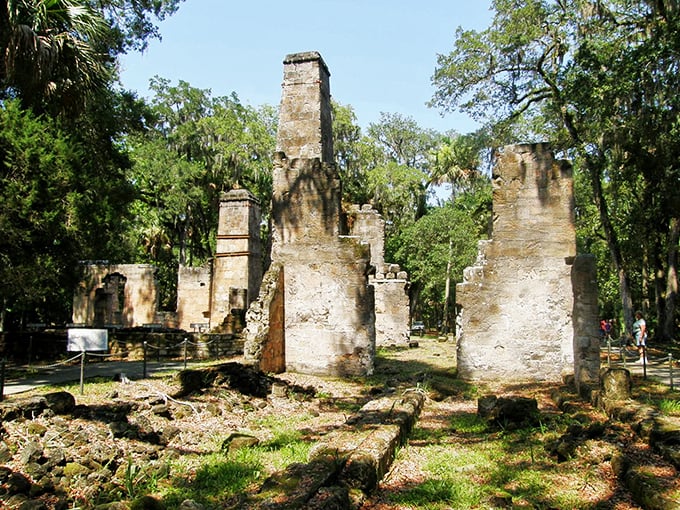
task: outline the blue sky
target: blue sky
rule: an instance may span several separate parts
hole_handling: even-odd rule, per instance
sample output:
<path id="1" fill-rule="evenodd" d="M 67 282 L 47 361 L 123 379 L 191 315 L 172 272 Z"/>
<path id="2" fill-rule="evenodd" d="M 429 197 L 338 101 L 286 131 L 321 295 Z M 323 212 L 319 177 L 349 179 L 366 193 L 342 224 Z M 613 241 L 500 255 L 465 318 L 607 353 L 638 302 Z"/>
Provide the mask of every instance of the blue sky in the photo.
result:
<path id="1" fill-rule="evenodd" d="M 153 41 L 145 52 L 128 55 L 122 59 L 121 76 L 123 85 L 148 98 L 148 80 L 156 75 L 171 80 L 172 84 L 183 80 L 198 88 L 211 90 L 213 96 L 229 95 L 233 90 L 244 103 L 255 106 L 263 104 L 279 105 L 284 56 L 303 51 L 319 51 L 331 71 L 331 94 L 338 103 L 352 106 L 362 127 L 379 120 L 380 112 L 395 113 L 412 118 L 422 127 L 444 132 L 453 129 L 464 134 L 476 128 L 475 122 L 459 113 L 443 115 L 425 105 L 434 92 L 430 81 L 436 65 L 436 54 L 451 52 L 456 28 L 483 29 L 491 22 L 490 0 L 257 0 L 235 2 L 224 0 L 184 0 L 176 14 L 160 24 L 162 41 Z"/>

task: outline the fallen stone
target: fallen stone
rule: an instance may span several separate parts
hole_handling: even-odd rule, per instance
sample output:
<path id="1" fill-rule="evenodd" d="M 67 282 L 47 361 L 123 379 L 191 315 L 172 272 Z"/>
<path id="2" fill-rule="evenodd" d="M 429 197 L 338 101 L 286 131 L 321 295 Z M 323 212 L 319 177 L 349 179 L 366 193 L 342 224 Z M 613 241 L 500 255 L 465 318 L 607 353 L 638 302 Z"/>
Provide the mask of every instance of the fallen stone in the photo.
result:
<path id="1" fill-rule="evenodd" d="M 627 400 L 631 398 L 632 384 L 630 371 L 622 368 L 602 368 L 600 375 L 600 389 L 602 398 L 610 400 Z"/>
<path id="2" fill-rule="evenodd" d="M 48 393 L 44 395 L 48 407 L 57 415 L 62 415 L 72 413 L 76 407 L 76 401 L 74 396 L 70 393 L 65 391 L 57 392 Z"/>
<path id="3" fill-rule="evenodd" d="M 516 396 L 508 397 L 498 397 L 494 395 L 488 395 L 478 399 L 478 416 L 483 419 L 492 424 L 506 428 L 517 428 L 523 426 L 537 424 L 540 416 L 536 399 Z"/>
<path id="4" fill-rule="evenodd" d="M 232 433 L 224 440 L 221 446 L 221 450 L 224 452 L 233 452 L 245 448 L 249 448 L 258 445 L 260 441 L 256 437 L 240 433 Z"/>

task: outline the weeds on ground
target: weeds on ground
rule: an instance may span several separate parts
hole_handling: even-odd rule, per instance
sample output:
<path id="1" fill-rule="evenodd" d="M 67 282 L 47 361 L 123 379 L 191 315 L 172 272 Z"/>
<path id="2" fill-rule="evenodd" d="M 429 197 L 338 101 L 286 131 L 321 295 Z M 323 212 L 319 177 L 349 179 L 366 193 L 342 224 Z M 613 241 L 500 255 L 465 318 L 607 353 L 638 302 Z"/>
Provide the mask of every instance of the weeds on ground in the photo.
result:
<path id="1" fill-rule="evenodd" d="M 386 494 L 387 502 L 397 505 L 407 505 L 413 509 L 442 510 L 448 509 L 507 508 L 594 509 L 598 503 L 593 495 L 606 493 L 607 489 L 602 467 L 606 454 L 585 463 L 576 459 L 560 462 L 550 455 L 544 445 L 563 434 L 570 425 L 570 421 L 558 415 L 546 417 L 534 426 L 510 429 L 490 424 L 475 414 L 467 412 L 453 414 L 446 429 L 434 431 L 416 426 L 409 443 L 400 453 L 400 457 L 414 456 L 419 459 L 422 483 L 402 486 Z"/>

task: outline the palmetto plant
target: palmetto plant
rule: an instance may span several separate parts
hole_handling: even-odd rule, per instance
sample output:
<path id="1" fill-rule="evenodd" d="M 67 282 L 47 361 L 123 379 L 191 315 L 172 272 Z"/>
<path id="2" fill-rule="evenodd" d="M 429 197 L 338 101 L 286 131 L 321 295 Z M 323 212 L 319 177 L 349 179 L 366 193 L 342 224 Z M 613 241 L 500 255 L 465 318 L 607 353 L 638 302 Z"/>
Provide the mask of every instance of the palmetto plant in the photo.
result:
<path id="1" fill-rule="evenodd" d="M 43 110 L 48 101 L 58 105 L 60 111 L 79 110 L 89 93 L 107 81 L 106 55 L 97 50 L 108 27 L 103 17 L 84 2 L 73 0 L 3 0 L 0 4 L 0 25 L 4 27 L 0 33 L 0 94 L 6 97 L 18 97 L 26 107 L 30 107 L 37 111 Z"/>

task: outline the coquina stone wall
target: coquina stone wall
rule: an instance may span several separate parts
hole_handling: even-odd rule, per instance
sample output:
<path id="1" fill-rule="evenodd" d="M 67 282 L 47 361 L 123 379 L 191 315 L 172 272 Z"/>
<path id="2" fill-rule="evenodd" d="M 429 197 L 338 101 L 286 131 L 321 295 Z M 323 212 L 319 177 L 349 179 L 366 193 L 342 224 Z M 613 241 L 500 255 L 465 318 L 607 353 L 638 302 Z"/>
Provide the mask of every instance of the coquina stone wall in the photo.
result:
<path id="1" fill-rule="evenodd" d="M 154 266 L 146 264 L 113 264 L 102 262 L 81 265 L 81 280 L 74 292 L 72 316 L 73 323 L 98 327 L 112 326 L 127 327 L 136 327 L 157 322 L 158 290 Z"/>
<path id="2" fill-rule="evenodd" d="M 125 264 L 120 265 L 104 263 L 83 266 L 83 276 L 74 294 L 72 322 L 84 325 L 134 327 L 151 324 L 163 327 L 195 332 L 235 333 L 241 330 L 246 308 L 257 296 L 262 278 L 262 251 L 260 237 L 261 205 L 250 192 L 244 189 L 234 189 L 221 195 L 217 239 L 217 249 L 213 260 L 199 267 L 179 266 L 177 278 L 177 305 L 175 311 L 161 311 L 157 310 L 159 293 L 153 265 Z"/>
<path id="3" fill-rule="evenodd" d="M 221 195 L 218 225 L 216 251 L 213 262 L 210 315 L 210 326 L 211 330 L 223 324 L 229 315 L 233 313 L 244 314 L 248 306 L 257 296 L 262 279 L 262 258 L 260 236 L 260 227 L 261 215 L 259 201 L 246 189 L 234 189 Z"/>
<path id="4" fill-rule="evenodd" d="M 282 322 L 271 315 L 272 306 L 259 301 L 250 307 L 260 309 L 259 316 L 264 320 L 277 320 L 284 328 L 285 370 L 324 375 L 363 375 L 372 373 L 375 344 L 375 321 L 373 291 L 367 279 L 370 263 L 370 247 L 353 238 L 340 237 L 340 181 L 333 158 L 330 93 L 330 72 L 317 51 L 289 55 L 285 58 L 277 146 L 273 175 L 272 222 L 272 268 L 282 272 L 283 278 L 266 295 L 283 291 Z M 250 322 L 255 314 L 249 313 L 245 348 L 247 361 L 260 365 L 263 358 L 247 353 L 262 353 L 266 350 L 250 344 L 263 340 L 256 333 L 264 329 Z M 267 274 L 264 280 L 270 283 L 279 281 Z"/>
<path id="5" fill-rule="evenodd" d="M 178 272 L 177 295 L 177 307 L 178 327 L 187 331 L 191 331 L 199 327 L 192 328 L 192 324 L 196 326 L 200 324 L 205 325 L 199 329 L 209 328 L 210 316 L 210 304 L 212 273 L 212 265 L 208 263 L 199 267 L 180 266 Z"/>
<path id="6" fill-rule="evenodd" d="M 459 320 L 461 328 L 458 340 L 458 371 L 462 378 L 476 380 L 534 380 L 557 381 L 574 371 L 575 333 L 573 321 L 574 291 L 572 284 L 572 267 L 576 254 L 572 170 L 567 161 L 556 161 L 547 144 L 509 146 L 500 151 L 493 175 L 493 236 L 491 240 L 481 242 L 477 263 L 465 270 L 463 283 L 457 286 L 457 301 L 462 309 Z"/>
<path id="7" fill-rule="evenodd" d="M 348 219 L 351 235 L 358 237 L 361 241 L 370 244 L 370 264 L 374 269 L 369 277 L 369 284 L 374 288 L 375 302 L 375 314 L 376 346 L 408 346 L 410 339 L 410 305 L 409 288 L 410 284 L 407 272 L 401 270 L 398 264 L 385 264 L 384 259 L 384 249 L 385 223 L 381 215 L 367 203 L 361 206 L 355 205 L 350 208 Z"/>

